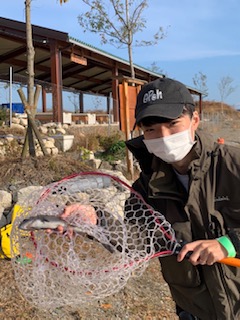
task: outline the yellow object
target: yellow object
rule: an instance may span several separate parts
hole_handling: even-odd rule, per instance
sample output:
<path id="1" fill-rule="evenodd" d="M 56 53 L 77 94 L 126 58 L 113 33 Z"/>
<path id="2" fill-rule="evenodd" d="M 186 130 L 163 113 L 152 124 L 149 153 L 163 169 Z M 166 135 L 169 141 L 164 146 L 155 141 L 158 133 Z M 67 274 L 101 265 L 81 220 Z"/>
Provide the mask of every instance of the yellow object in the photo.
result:
<path id="1" fill-rule="evenodd" d="M 11 259 L 11 252 L 10 237 L 13 223 L 16 217 L 20 215 L 23 211 L 23 210 L 20 205 L 16 204 L 15 203 L 13 210 L 11 219 L 11 223 L 4 226 L 0 229 L 0 258 L 3 259 Z M 14 253 L 16 253 L 19 251 L 18 250 L 15 246 L 14 248 Z"/>

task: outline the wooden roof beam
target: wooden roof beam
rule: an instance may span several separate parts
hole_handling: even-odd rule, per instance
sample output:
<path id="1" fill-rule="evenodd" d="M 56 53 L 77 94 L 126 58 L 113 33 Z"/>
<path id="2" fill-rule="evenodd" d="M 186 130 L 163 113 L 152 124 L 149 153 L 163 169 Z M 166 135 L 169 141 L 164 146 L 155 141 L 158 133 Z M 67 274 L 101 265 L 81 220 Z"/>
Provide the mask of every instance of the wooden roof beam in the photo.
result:
<path id="1" fill-rule="evenodd" d="M 20 47 L 12 51 L 7 53 L 8 54 L 4 54 L 0 56 L 0 63 L 8 62 L 10 60 L 24 53 L 26 53 L 26 46 L 21 46 L 23 47 Z"/>

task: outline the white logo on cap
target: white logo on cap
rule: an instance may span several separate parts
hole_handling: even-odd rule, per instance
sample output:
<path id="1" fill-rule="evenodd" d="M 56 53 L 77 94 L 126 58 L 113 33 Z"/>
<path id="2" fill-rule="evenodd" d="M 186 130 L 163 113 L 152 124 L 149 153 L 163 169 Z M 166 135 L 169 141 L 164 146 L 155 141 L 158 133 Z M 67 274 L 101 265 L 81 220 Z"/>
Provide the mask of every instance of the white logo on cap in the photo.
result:
<path id="1" fill-rule="evenodd" d="M 162 91 L 161 91 L 158 89 L 157 88 L 155 93 L 155 90 L 149 90 L 148 92 L 144 94 L 143 99 L 143 103 L 145 103 L 161 99 L 163 99 Z"/>

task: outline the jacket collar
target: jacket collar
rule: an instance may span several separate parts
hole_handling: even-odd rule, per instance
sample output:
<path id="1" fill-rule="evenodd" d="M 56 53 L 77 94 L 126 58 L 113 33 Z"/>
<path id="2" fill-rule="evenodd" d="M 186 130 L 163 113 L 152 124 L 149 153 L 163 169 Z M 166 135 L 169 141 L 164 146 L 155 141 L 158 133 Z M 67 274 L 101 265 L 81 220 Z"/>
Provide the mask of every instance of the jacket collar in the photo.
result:
<path id="1" fill-rule="evenodd" d="M 151 184 L 155 177 L 158 181 L 159 192 L 166 190 L 166 185 L 172 185 L 176 181 L 172 166 L 168 164 L 152 154 L 149 153 L 143 141 L 144 137 L 142 135 L 126 142 L 128 149 L 132 152 L 134 156 L 139 162 L 142 171 L 147 174 L 152 173 Z M 218 144 L 212 139 L 207 136 L 199 130 L 195 134 L 196 143 L 193 148 L 194 148 L 194 160 L 192 160 L 189 166 L 189 171 L 191 178 L 199 179 L 208 171 L 211 164 L 212 158 L 218 155 Z M 179 190 L 179 187 L 175 185 L 171 190 Z M 154 191 L 157 184 L 153 183 L 152 187 Z M 159 184 L 161 180 L 161 186 Z"/>
<path id="2" fill-rule="evenodd" d="M 175 197 L 182 200 L 186 199 L 186 193 L 182 185 L 176 177 L 172 166 L 168 164 L 160 159 L 154 156 L 152 163 L 152 167 L 153 173 L 149 183 L 150 193 L 151 196 L 156 197 L 160 196 L 163 197 Z M 218 155 L 218 144 L 211 140 L 200 132 L 197 132 L 195 136 L 196 142 L 193 148 L 194 148 L 193 159 L 189 165 L 189 176 L 190 180 L 194 179 L 195 180 L 201 179 L 209 169 L 211 165 L 214 156 Z"/>
<path id="3" fill-rule="evenodd" d="M 209 169 L 211 164 L 214 157 L 218 156 L 219 152 L 219 144 L 212 139 L 207 135 L 203 134 L 200 130 L 198 130 L 195 135 L 196 140 L 197 142 L 194 147 L 194 151 L 196 158 L 192 160 L 189 166 L 189 170 L 191 174 L 195 179 L 199 178 L 205 174 Z"/>

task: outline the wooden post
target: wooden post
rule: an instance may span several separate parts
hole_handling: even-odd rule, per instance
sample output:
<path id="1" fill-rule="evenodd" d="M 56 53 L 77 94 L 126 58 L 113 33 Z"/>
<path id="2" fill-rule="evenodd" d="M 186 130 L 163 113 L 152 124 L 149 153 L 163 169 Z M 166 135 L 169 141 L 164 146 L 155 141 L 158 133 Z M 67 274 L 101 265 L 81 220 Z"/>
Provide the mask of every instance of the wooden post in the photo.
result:
<path id="1" fill-rule="evenodd" d="M 46 90 L 43 86 L 42 91 L 42 112 L 46 112 L 47 108 L 46 94 Z"/>
<path id="2" fill-rule="evenodd" d="M 122 80 L 122 84 L 119 85 L 120 117 L 120 128 L 125 134 L 126 140 L 132 139 L 132 131 L 134 126 L 135 120 L 134 114 L 137 96 L 142 86 L 146 82 L 141 80 L 123 77 Z M 128 171 L 131 176 L 132 180 L 134 176 L 133 163 L 133 157 L 131 152 L 127 148 L 127 163 Z"/>
<path id="3" fill-rule="evenodd" d="M 34 112 L 34 116 L 35 116 L 38 102 L 39 96 L 41 91 L 41 87 L 40 85 L 36 85 L 36 87 L 34 95 L 34 106 L 33 104 L 34 109 L 33 107 Z"/>
<path id="4" fill-rule="evenodd" d="M 126 140 L 129 140 L 131 138 L 130 135 L 129 115 L 129 110 L 128 105 L 129 107 L 128 100 L 128 85 L 127 81 L 123 81 L 123 85 L 124 101 L 124 111 L 125 129 L 125 134 Z M 127 163 L 128 171 L 130 174 L 132 180 L 134 175 L 133 168 L 133 156 L 131 152 L 127 149 Z"/>
<path id="5" fill-rule="evenodd" d="M 84 113 L 84 105 L 83 92 L 80 92 L 79 95 L 79 108 L 78 112 L 83 113 Z"/>
<path id="6" fill-rule="evenodd" d="M 34 96 L 34 104 L 30 110 L 30 108 L 26 99 L 23 91 L 22 88 L 18 89 L 18 93 L 24 106 L 25 112 L 27 113 L 28 121 L 28 126 L 27 131 L 25 137 L 24 143 L 21 156 L 23 159 L 26 155 L 27 151 L 27 146 L 29 146 L 29 152 L 31 156 L 35 157 L 36 155 L 35 148 L 34 135 L 34 133 L 38 140 L 43 153 L 46 157 L 47 153 L 45 147 L 38 129 L 34 121 L 34 119 L 36 111 L 37 103 L 41 89 L 41 85 L 37 85 Z"/>
<path id="7" fill-rule="evenodd" d="M 119 120 L 119 115 L 118 94 L 118 83 L 119 85 L 118 78 L 118 68 L 115 66 L 112 71 L 113 80 L 112 81 L 112 92 L 113 110 L 113 120 L 114 122 L 118 122 Z"/>
<path id="8" fill-rule="evenodd" d="M 61 61 L 61 53 L 58 47 L 57 43 L 58 42 L 53 40 L 51 41 L 50 42 L 50 48 L 51 70 L 51 76 L 52 88 L 53 110 L 53 121 L 62 123 L 63 121 L 62 97 L 62 88 Z"/>
<path id="9" fill-rule="evenodd" d="M 31 111 L 26 110 L 26 112 L 28 116 L 29 121 L 34 132 L 38 140 L 43 153 L 46 157 L 47 154 L 47 151 L 46 150 L 43 142 L 39 131 L 30 112 Z"/>

